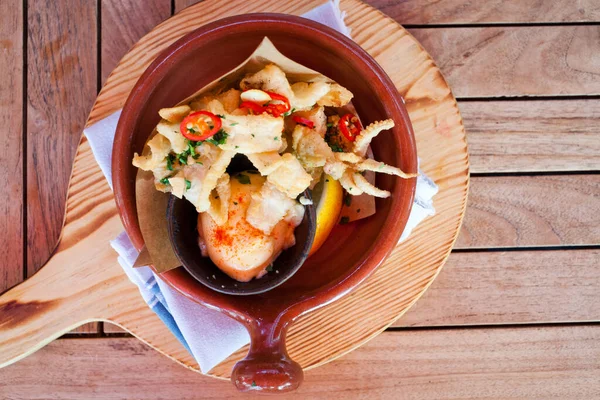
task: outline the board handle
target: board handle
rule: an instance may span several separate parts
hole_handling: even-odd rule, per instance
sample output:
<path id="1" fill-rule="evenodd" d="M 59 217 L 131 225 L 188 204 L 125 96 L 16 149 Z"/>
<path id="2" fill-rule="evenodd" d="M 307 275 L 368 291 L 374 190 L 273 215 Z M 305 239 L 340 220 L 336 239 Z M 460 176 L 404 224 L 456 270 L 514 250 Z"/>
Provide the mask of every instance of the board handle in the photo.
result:
<path id="1" fill-rule="evenodd" d="M 130 285 L 117 262 L 115 253 L 108 245 L 96 246 L 90 241 L 82 241 L 72 246 L 59 246 L 56 252 L 49 260 L 35 275 L 0 295 L 0 368 L 15 362 L 37 350 L 60 336 L 85 323 L 108 319 L 111 299 L 119 298 L 118 294 L 126 285 Z"/>
<path id="2" fill-rule="evenodd" d="M 296 390 L 302 382 L 304 376 L 301 366 L 290 358 L 286 349 L 285 340 L 288 324 L 280 325 L 277 320 L 273 322 L 261 320 L 257 320 L 248 327 L 251 339 L 249 352 L 244 359 L 236 363 L 233 369 L 231 379 L 237 389 L 243 392 L 280 393 Z"/>

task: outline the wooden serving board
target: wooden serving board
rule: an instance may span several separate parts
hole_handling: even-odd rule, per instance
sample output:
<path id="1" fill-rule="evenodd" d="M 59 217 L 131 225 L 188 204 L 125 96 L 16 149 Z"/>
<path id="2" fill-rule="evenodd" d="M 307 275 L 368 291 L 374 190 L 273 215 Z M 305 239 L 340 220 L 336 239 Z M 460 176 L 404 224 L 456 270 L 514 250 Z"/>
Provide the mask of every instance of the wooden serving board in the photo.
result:
<path id="1" fill-rule="evenodd" d="M 387 16 L 358 0 L 342 0 L 341 5 L 354 40 L 364 48 L 382 65 L 404 97 L 415 131 L 422 170 L 435 180 L 440 189 L 434 200 L 437 214 L 419 225 L 408 240 L 397 247 L 383 265 L 357 290 L 328 306 L 302 317 L 291 327 L 287 341 L 290 355 L 305 368 L 312 368 L 330 361 L 354 349 L 374 337 L 407 311 L 429 286 L 444 264 L 456 239 L 465 209 L 469 178 L 466 137 L 458 107 L 449 87 L 429 55 L 409 33 Z M 165 355 L 193 370 L 198 370 L 197 364 L 161 321 L 147 306 L 117 262 L 117 255 L 107 244 L 123 230 L 110 189 L 94 159 L 88 141 L 82 137 L 75 160 L 69 189 L 62 237 L 53 256 L 36 275 L 0 296 L 0 366 L 8 365 L 33 352 L 69 330 L 90 321 L 108 321 L 120 326 Z M 159 25 L 134 46 L 111 74 L 98 97 L 87 122 L 88 126 L 121 109 L 134 83 L 156 55 L 181 36 L 200 26 L 223 17 L 252 12 L 274 12 L 300 15 L 321 4 L 323 0 L 281 2 L 276 0 L 230 1 L 207 0 L 183 11 Z M 244 347 L 213 369 L 209 375 L 227 378 L 233 364 L 247 352 Z"/>

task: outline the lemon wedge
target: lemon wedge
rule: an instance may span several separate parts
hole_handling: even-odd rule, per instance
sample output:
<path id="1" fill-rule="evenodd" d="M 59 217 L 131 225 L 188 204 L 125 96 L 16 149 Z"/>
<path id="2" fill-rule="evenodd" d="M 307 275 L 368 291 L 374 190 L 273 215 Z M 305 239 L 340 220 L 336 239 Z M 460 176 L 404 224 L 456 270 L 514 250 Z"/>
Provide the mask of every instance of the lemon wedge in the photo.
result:
<path id="1" fill-rule="evenodd" d="M 310 251 L 309 256 L 315 253 L 323 244 L 338 221 L 342 206 L 343 194 L 343 189 L 339 182 L 328 175 L 323 175 L 322 179 L 315 187 L 312 192 L 312 197 L 313 201 L 316 206 L 316 230 L 314 240 Z"/>

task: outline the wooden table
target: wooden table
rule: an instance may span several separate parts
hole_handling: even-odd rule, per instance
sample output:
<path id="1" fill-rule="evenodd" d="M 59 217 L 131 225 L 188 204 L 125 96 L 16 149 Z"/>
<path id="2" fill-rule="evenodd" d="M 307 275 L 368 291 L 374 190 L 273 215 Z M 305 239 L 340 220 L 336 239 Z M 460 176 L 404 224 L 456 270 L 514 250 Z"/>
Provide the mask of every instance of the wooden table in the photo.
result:
<path id="1" fill-rule="evenodd" d="M 468 208 L 461 235 L 447 264 L 433 286 L 407 315 L 370 343 L 335 362 L 307 372 L 305 385 L 291 397 L 306 398 L 550 398 L 600 398 L 600 108 L 600 0 L 367 0 L 411 30 L 438 63 L 457 96 L 468 134 L 472 177 Z M 53 251 L 59 237 L 71 164 L 84 122 L 101 85 L 126 50 L 155 25 L 197 0 L 57 0 L 51 4 L 41 0 L 3 0 L 0 6 L 0 146 L 4 149 L 0 158 L 0 206 L 0 292 L 34 274 Z M 204 377 L 182 368 L 115 327 L 98 323 L 88 324 L 16 364 L 0 370 L 0 398 L 172 398 L 231 397 L 237 395 L 229 383 Z"/>

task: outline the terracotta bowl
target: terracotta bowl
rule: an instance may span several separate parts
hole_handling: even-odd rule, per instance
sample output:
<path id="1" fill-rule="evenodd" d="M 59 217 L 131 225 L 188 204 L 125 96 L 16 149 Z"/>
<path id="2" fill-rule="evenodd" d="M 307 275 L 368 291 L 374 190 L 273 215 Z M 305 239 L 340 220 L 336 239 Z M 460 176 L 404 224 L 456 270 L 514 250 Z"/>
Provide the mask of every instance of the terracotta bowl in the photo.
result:
<path id="1" fill-rule="evenodd" d="M 177 41 L 156 58 L 140 78 L 130 94 L 121 115 L 114 142 L 112 168 L 116 202 L 125 228 L 134 245 L 140 250 L 144 243 L 137 220 L 134 182 L 136 171 L 131 164 L 133 153 L 141 151 L 150 133 L 159 121 L 158 110 L 175 104 L 244 61 L 266 36 L 288 57 L 333 79 L 354 93 L 353 102 L 364 124 L 391 117 L 396 123 L 396 128 L 382 134 L 373 141 L 372 146 L 376 159 L 397 166 L 410 173 L 417 171 L 417 158 L 413 132 L 403 100 L 382 68 L 359 46 L 341 34 L 327 27 L 300 17 L 274 14 L 250 14 L 223 19 L 201 27 Z M 352 224 L 337 226 L 321 249 L 315 254 L 285 283 L 265 293 L 249 296 L 233 296 L 217 292 L 198 282 L 182 267 L 161 274 L 161 278 L 190 299 L 231 316 L 246 325 L 251 337 L 250 349 L 245 359 L 236 364 L 232 373 L 232 380 L 239 390 L 268 392 L 294 390 L 304 378 L 301 367 L 288 356 L 285 345 L 286 330 L 299 315 L 325 305 L 346 294 L 362 282 L 377 268 L 396 245 L 408 219 L 415 191 L 416 179 L 405 180 L 379 173 L 376 186 L 391 191 L 391 198 L 377 200 L 377 214 Z"/>

